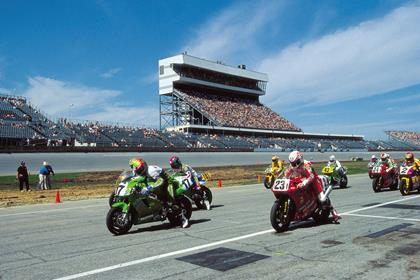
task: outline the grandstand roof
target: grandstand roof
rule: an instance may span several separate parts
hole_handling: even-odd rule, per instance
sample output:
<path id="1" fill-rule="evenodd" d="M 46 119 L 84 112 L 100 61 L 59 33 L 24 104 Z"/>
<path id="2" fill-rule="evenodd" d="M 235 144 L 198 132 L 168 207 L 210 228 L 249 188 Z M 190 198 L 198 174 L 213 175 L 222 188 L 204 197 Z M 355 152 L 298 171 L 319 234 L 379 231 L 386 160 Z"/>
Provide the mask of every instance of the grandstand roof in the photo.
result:
<path id="1" fill-rule="evenodd" d="M 226 127 L 217 126 L 195 125 L 184 125 L 182 126 L 178 126 L 167 128 L 168 131 L 191 131 L 197 131 L 205 132 L 207 131 L 217 133 L 215 132 L 232 133 L 255 134 L 271 136 L 281 136 L 279 137 L 290 136 L 304 138 L 331 138 L 347 140 L 349 139 L 356 140 L 363 140 L 364 136 L 362 135 L 333 134 L 314 133 L 310 133 L 290 131 L 273 130 L 265 129 L 254 129 L 246 128 Z"/>

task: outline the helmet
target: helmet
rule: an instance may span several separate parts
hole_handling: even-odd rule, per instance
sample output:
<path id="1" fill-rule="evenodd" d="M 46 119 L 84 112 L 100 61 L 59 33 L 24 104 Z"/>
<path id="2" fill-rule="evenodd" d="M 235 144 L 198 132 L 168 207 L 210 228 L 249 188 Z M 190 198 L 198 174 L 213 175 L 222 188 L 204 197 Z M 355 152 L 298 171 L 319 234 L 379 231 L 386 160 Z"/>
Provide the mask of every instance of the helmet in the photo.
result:
<path id="1" fill-rule="evenodd" d="M 26 164 L 25 163 L 24 161 L 21 161 L 21 164 L 22 166 Z"/>
<path id="2" fill-rule="evenodd" d="M 371 157 L 371 161 L 374 162 L 378 161 L 377 160 L 377 159 L 376 155 L 372 155 Z"/>
<path id="3" fill-rule="evenodd" d="M 331 155 L 329 159 L 330 162 L 335 162 L 336 160 L 334 155 Z"/>
<path id="4" fill-rule="evenodd" d="M 139 158 L 134 158 L 129 161 L 129 163 L 130 167 L 136 175 L 144 176 L 147 174 L 147 170 L 148 168 L 147 164 L 143 159 Z"/>
<path id="5" fill-rule="evenodd" d="M 180 168 L 181 167 L 181 163 L 180 159 L 176 156 L 172 156 L 169 160 L 169 165 L 170 163 L 171 168 L 176 169 Z"/>
<path id="6" fill-rule="evenodd" d="M 382 153 L 380 157 L 381 158 L 381 162 L 382 160 L 383 162 L 387 160 L 389 157 L 390 156 L 386 153 Z"/>
<path id="7" fill-rule="evenodd" d="M 289 161 L 293 168 L 297 167 L 301 164 L 303 159 L 301 153 L 298 151 L 292 151 L 289 155 Z"/>
<path id="8" fill-rule="evenodd" d="M 414 162 L 414 154 L 411 152 L 407 152 L 405 155 L 405 161 L 408 162 Z"/>
<path id="9" fill-rule="evenodd" d="M 275 162 L 279 160 L 279 157 L 275 155 L 272 156 L 272 161 Z"/>

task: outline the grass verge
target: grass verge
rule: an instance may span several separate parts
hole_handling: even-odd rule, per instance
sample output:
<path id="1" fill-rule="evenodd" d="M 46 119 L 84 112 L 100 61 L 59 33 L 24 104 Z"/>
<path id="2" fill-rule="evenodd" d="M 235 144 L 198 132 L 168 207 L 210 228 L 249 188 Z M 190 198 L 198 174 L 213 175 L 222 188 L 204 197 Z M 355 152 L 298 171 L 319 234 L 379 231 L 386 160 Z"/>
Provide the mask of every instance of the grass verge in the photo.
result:
<path id="1" fill-rule="evenodd" d="M 62 201 L 77 200 L 108 197 L 114 189 L 116 180 L 121 172 L 119 171 L 113 171 L 109 172 L 99 172 L 59 173 L 52 177 L 52 190 L 37 190 L 38 175 L 30 175 L 30 186 L 33 192 L 20 192 L 18 186 L 15 176 L 0 176 L 0 207 L 7 207 L 26 204 L 49 203 L 54 203 L 57 190 L 59 190 Z M 223 187 L 238 185 L 255 184 L 262 183 L 264 179 L 264 170 L 270 165 L 265 165 L 232 166 L 203 168 L 197 168 L 197 172 L 206 172 L 210 174 L 211 178 L 207 183 L 207 187 L 217 187 L 220 179 Z M 367 173 L 367 161 L 356 162 L 348 161 L 342 163 L 348 169 L 348 175 Z M 313 165 L 316 171 L 321 175 L 321 170 L 325 163 L 314 163 Z"/>

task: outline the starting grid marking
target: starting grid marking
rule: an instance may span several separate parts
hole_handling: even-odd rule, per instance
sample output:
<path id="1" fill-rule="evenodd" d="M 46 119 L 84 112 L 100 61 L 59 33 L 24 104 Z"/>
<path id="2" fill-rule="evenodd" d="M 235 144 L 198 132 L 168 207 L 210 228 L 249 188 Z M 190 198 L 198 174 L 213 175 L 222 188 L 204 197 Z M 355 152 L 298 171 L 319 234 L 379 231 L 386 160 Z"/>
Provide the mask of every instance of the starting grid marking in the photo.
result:
<path id="1" fill-rule="evenodd" d="M 419 198 L 420 196 L 412 196 L 414 197 L 410 197 L 397 200 L 383 203 L 371 206 L 358 209 L 346 212 L 341 214 L 341 216 L 352 216 L 356 217 L 375 218 L 379 219 L 398 220 L 420 222 L 420 219 L 411 218 L 395 217 L 383 216 L 375 215 L 359 214 L 355 214 L 355 213 L 372 209 L 388 205 L 413 199 Z"/>
<path id="2" fill-rule="evenodd" d="M 273 229 L 266 230 L 257 232 L 228 239 L 218 241 L 201 245 L 194 247 L 171 252 L 135 260 L 133 261 L 122 263 L 111 266 L 101 268 L 66 276 L 59 278 L 54 279 L 57 280 L 65 280 L 76 279 L 105 272 L 139 264 L 179 255 L 212 247 L 241 240 L 275 232 Z M 367 207 L 357 209 L 342 213 L 341 216 L 356 216 L 361 217 L 380 218 L 396 220 L 399 219 L 403 219 L 413 221 L 420 222 L 420 219 L 412 219 L 400 218 L 377 216 L 358 214 L 353 214 L 355 213 L 371 209 L 377 208 L 382 206 L 396 203 L 413 199 L 420 198 L 420 195 L 383 203 Z"/>

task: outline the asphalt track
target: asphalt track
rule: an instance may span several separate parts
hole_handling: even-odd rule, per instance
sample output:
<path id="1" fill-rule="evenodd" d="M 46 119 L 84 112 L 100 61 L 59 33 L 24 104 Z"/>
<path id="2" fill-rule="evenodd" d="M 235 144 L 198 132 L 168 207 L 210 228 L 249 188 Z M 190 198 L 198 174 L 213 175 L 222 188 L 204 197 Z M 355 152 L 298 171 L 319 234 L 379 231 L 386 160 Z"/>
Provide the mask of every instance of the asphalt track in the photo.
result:
<path id="1" fill-rule="evenodd" d="M 168 223 L 157 222 L 133 227 L 129 234 L 117 237 L 110 234 L 105 225 L 105 218 L 108 208 L 106 199 L 85 201 L 69 202 L 58 204 L 28 206 L 0 209 L 0 279 L 194 279 L 420 279 L 420 195 L 415 194 L 404 197 L 397 191 L 373 192 L 367 175 L 354 175 L 349 177 L 349 188 L 334 190 L 331 195 L 332 201 L 343 217 L 340 224 L 329 224 L 318 226 L 309 221 L 293 225 L 289 231 L 281 234 L 274 233 L 269 222 L 269 214 L 274 198 L 271 192 L 258 185 L 214 189 L 214 208 L 209 211 L 193 211 L 190 228 L 170 228 Z"/>
<path id="2" fill-rule="evenodd" d="M 174 153 L 18 153 L 14 154 L 0 154 L 0 175 L 14 175 L 21 161 L 25 161 L 29 171 L 36 175 L 43 161 L 48 161 L 53 167 L 56 172 L 104 171 L 128 169 L 128 162 L 131 157 L 142 157 L 149 163 L 156 164 L 164 168 L 169 168 L 168 159 Z M 235 153 L 209 152 L 207 153 L 176 153 L 182 160 L 194 167 L 203 167 L 258 164 L 265 164 L 270 162 L 272 154 L 276 154 L 286 161 L 289 153 L 285 152 L 280 153 L 270 152 L 241 152 Z M 361 157 L 368 160 L 372 154 L 371 152 L 339 152 L 334 154 L 338 160 L 349 160 L 353 157 Z M 303 154 L 306 159 L 313 161 L 327 161 L 329 157 L 332 153 L 308 152 Z M 390 152 L 391 156 L 396 159 L 403 157 L 404 152 Z"/>

